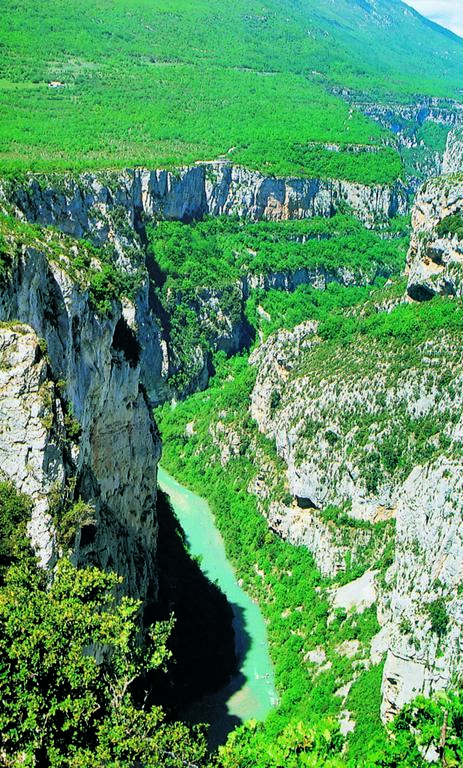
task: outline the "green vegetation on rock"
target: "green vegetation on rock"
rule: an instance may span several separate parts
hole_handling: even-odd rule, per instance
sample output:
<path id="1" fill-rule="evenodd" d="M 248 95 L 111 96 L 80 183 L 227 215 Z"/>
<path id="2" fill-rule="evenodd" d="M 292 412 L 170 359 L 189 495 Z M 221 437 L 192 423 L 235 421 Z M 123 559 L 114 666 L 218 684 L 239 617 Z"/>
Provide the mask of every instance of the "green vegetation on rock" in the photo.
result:
<path id="1" fill-rule="evenodd" d="M 459 213 L 455 213 L 442 219 L 437 226 L 437 234 L 441 237 L 455 237 L 459 240 L 463 240 L 463 215 Z"/>
<path id="2" fill-rule="evenodd" d="M 72 238 L 51 227 L 43 227 L 21 221 L 0 211 L 0 281 L 7 280 L 17 256 L 28 248 L 32 248 L 45 255 L 46 260 L 59 266 L 80 289 L 88 292 L 90 307 L 102 317 L 109 315 L 112 310 L 113 302 L 125 298 L 133 301 L 142 283 L 144 272 L 140 251 L 132 252 L 133 262 L 128 269 L 120 267 L 114 247 L 108 245 L 98 248 L 86 240 Z"/>
<path id="3" fill-rule="evenodd" d="M 266 335 L 279 327 L 291 327 L 307 318 L 326 319 L 333 308 L 352 305 L 368 296 L 371 286 L 402 270 L 408 245 L 408 229 L 406 219 L 392 220 L 390 227 L 379 232 L 369 230 L 351 215 L 339 214 L 330 219 L 316 218 L 299 221 L 263 221 L 256 223 L 233 217 L 210 218 L 190 224 L 175 222 L 161 222 L 148 228 L 151 273 L 155 275 L 157 295 L 165 317 L 170 343 L 177 362 L 177 370 L 170 381 L 181 394 L 198 373 L 195 362 L 200 366 L 217 348 L 238 351 L 239 346 L 248 346 L 255 329 Z M 199 348 L 203 354 L 199 358 L 194 352 Z"/>
<path id="4" fill-rule="evenodd" d="M 0 583 L 3 578 L 6 570 L 28 546 L 28 541 L 26 533 L 26 525 L 30 518 L 31 506 L 30 500 L 24 495 L 18 493 L 11 482 L 2 480 L 0 475 Z"/>
<path id="5" fill-rule="evenodd" d="M 320 217 L 291 221 L 263 221 L 255 223 L 232 217 L 210 217 L 192 224 L 183 224 L 179 222 L 160 222 L 149 229 L 151 254 L 161 272 L 166 289 L 177 291 L 203 287 L 216 289 L 247 275 L 269 275 L 280 272 L 290 274 L 298 270 L 318 270 L 335 278 L 337 271 L 341 282 L 343 270 L 352 270 L 352 277 L 346 281 L 352 283 L 373 282 L 376 275 L 389 276 L 403 269 L 408 242 L 408 232 L 388 237 L 388 229 L 383 233 L 369 230 L 351 215 L 338 215 L 328 219 Z"/>
<path id="6" fill-rule="evenodd" d="M 270 443 L 258 433 L 254 424 L 244 415 L 254 375 L 245 358 L 236 358 L 222 365 L 207 392 L 193 396 L 173 409 L 168 404 L 156 413 L 164 442 L 164 464 L 180 480 L 208 499 L 226 543 L 227 552 L 246 588 L 259 602 L 267 620 L 272 654 L 281 701 L 278 710 L 270 715 L 264 727 L 265 739 L 269 744 L 284 738 L 285 728 L 295 727 L 299 719 L 314 728 L 320 718 L 334 718 L 339 713 L 342 700 L 334 694 L 354 677 L 356 662 L 363 658 L 372 636 L 379 630 L 375 610 L 337 615 L 330 606 L 327 590 L 334 582 L 320 576 L 308 551 L 303 547 L 295 547 L 271 533 L 255 496 L 246 491 L 255 479 L 257 456 L 271 466 L 275 481 L 271 498 L 279 491 L 282 499 L 287 493 L 283 481 L 283 468 Z M 224 441 L 227 434 L 239 434 L 239 450 L 222 469 L 220 458 L 220 446 L 215 439 L 218 413 L 223 427 Z M 345 640 L 358 640 L 358 647 L 353 657 L 339 653 L 337 649 Z M 320 647 L 324 649 L 324 660 L 320 669 L 307 660 L 307 653 Z M 327 756 L 330 752 L 331 734 L 325 743 Z M 187 437 L 186 424 L 193 425 Z M 246 730 L 237 739 L 248 738 Z M 342 584 L 350 575 L 343 574 Z M 360 710 L 357 717 L 362 720 L 363 714 Z M 351 570 L 350 578 L 358 574 Z"/>

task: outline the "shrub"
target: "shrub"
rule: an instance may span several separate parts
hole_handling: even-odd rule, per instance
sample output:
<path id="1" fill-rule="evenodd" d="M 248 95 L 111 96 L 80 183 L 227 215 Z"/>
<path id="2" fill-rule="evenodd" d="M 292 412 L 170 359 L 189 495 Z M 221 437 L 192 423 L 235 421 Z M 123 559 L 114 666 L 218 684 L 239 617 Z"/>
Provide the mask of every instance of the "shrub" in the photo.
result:
<path id="1" fill-rule="evenodd" d="M 432 631 L 440 637 L 442 637 L 446 634 L 448 629 L 449 619 L 445 601 L 442 597 L 440 597 L 430 603 L 427 607 L 431 622 Z"/>

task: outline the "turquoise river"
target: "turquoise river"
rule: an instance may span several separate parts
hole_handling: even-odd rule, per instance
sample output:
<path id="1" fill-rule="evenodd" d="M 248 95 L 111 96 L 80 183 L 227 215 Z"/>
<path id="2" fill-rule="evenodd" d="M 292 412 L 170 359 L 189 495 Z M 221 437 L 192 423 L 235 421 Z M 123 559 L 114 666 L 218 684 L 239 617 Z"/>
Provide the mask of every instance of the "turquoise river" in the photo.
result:
<path id="1" fill-rule="evenodd" d="M 223 741 L 227 732 L 235 725 L 248 719 L 263 720 L 277 702 L 273 666 L 270 658 L 266 626 L 259 607 L 239 585 L 234 571 L 226 556 L 224 542 L 216 526 L 213 515 L 206 501 L 182 486 L 160 467 L 158 481 L 160 487 L 168 496 L 187 537 L 191 555 L 200 558 L 201 568 L 208 578 L 219 586 L 233 608 L 237 655 L 239 660 L 239 671 L 235 679 L 222 691 L 199 702 L 189 713 L 193 721 L 211 722 L 210 743 L 214 744 Z"/>

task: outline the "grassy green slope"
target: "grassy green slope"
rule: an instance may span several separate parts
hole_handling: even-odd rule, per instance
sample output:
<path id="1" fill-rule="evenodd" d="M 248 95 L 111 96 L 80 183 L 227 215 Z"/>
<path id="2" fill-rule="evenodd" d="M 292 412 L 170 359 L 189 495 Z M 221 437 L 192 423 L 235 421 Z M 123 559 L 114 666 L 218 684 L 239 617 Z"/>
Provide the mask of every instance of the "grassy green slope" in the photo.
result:
<path id="1" fill-rule="evenodd" d="M 397 0 L 304 0 L 268 0 L 264 2 L 204 0 L 78 0 L 68 5 L 56 0 L 26 0 L 20 4 L 0 0 L 1 27 L 0 102 L 0 168 L 4 170 L 115 167 L 134 164 L 173 165 L 226 155 L 238 162 L 278 174 L 318 175 L 349 178 L 361 181 L 390 181 L 400 175 L 399 157 L 386 148 L 377 153 L 332 153 L 319 147 L 306 149 L 309 142 L 335 142 L 355 144 L 380 144 L 386 133 L 330 93 L 331 86 L 340 85 L 403 99 L 416 92 L 454 97 L 463 74 L 463 41 L 424 20 Z M 47 85 L 50 80 L 60 80 L 66 86 L 53 90 Z"/>

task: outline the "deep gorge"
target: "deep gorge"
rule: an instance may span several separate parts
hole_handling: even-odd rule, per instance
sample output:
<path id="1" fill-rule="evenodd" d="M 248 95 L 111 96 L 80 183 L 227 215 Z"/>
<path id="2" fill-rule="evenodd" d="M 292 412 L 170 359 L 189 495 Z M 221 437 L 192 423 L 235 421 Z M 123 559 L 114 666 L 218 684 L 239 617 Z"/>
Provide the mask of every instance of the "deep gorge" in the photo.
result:
<path id="1" fill-rule="evenodd" d="M 436 575 L 423 540 L 411 539 L 410 517 L 422 507 L 437 551 L 458 557 L 459 528 L 446 522 L 460 484 L 457 335 L 461 321 L 458 307 L 447 295 L 459 295 L 459 244 L 440 223 L 458 214 L 458 187 L 436 182 L 418 195 L 408 260 L 408 290 L 400 273 L 405 265 L 407 226 L 397 215 L 407 210 L 398 190 L 372 191 L 347 184 L 337 213 L 337 186 L 265 181 L 221 166 L 208 178 L 209 169 L 195 168 L 176 176 L 156 172 L 127 172 L 125 175 L 28 178 L 23 186 L 4 182 L 0 298 L 3 391 L 8 391 L 1 440 L 2 467 L 33 500 L 29 533 L 44 565 L 53 565 L 66 542 L 72 541 L 72 561 L 81 566 L 91 563 L 125 576 L 124 592 L 143 599 L 146 615 L 167 619 L 172 609 L 179 619 L 171 637 L 177 664 L 168 681 L 154 680 L 163 702 L 175 715 L 203 692 L 221 687 L 234 671 L 231 613 L 219 592 L 202 580 L 187 598 L 185 575 L 173 575 L 184 555 L 168 556 L 164 548 L 163 529 L 181 537 L 156 491 L 162 440 L 165 466 L 180 481 L 208 499 L 225 539 L 227 554 L 253 599 L 259 600 L 269 631 L 280 703 L 256 739 L 283 732 L 293 720 L 308 714 L 338 720 L 354 760 L 386 720 L 419 692 L 431 693 L 460 670 L 456 654 L 459 597 L 450 597 L 460 576 L 445 565 Z M 201 618 L 197 643 L 207 657 L 195 656 L 184 646 L 194 613 L 210 605 Z M 301 269 L 297 259 L 309 259 L 311 242 L 325 250 L 326 261 Z M 443 630 L 419 606 L 446 604 Z M 436 374 L 421 385 L 422 357 L 433 358 Z M 186 247 L 194 276 L 186 286 L 187 272 L 179 268 Z M 66 512 L 66 528 L 49 501 L 58 496 Z M 203 283 L 209 265 L 220 258 L 213 285 Z M 85 517 L 71 514 L 79 499 L 92 507 Z M 267 267 L 266 242 L 271 242 L 277 269 Z M 432 206 L 433 215 L 425 215 L 426 237 L 420 236 L 423 206 Z M 405 626 L 400 612 L 404 600 L 409 601 L 409 620 Z M 425 489 L 446 486 L 437 499 Z M 261 258 L 254 272 L 246 262 Z M 413 301 L 436 295 L 436 302 Z M 434 337 L 442 323 L 447 334 Z"/>

